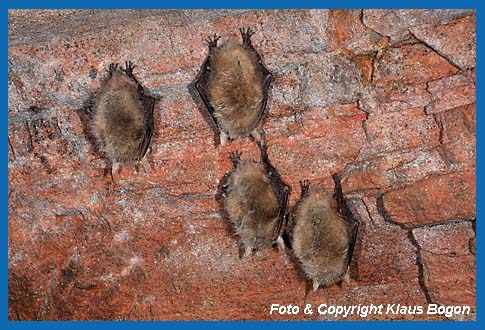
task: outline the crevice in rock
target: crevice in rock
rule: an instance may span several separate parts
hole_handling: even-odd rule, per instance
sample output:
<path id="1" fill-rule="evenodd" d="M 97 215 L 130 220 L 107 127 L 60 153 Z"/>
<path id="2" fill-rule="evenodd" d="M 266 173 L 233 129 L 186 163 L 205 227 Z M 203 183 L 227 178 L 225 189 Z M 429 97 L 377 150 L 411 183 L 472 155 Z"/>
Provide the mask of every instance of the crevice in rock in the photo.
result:
<path id="1" fill-rule="evenodd" d="M 378 56 L 381 52 L 383 50 L 381 50 L 374 52 L 371 60 L 372 62 L 371 71 L 370 75 L 370 79 L 369 83 L 371 86 L 374 82 L 376 69 L 376 65 L 377 61 L 376 60 Z M 388 48 L 386 47 L 382 49 L 384 49 Z"/>
<path id="2" fill-rule="evenodd" d="M 433 81 L 428 81 L 426 82 L 426 86 L 425 90 L 426 92 L 429 96 L 429 103 L 424 106 L 424 110 L 425 114 L 429 114 L 430 112 L 430 110 L 429 110 L 432 105 L 433 101 L 432 99 L 433 95 L 429 89 L 430 88 L 429 83 L 436 80 L 431 80 Z"/>
<path id="3" fill-rule="evenodd" d="M 467 219 L 455 219 L 445 220 L 437 222 L 417 225 L 409 224 L 411 225 L 403 224 L 394 221 L 385 208 L 383 198 L 385 194 L 378 194 L 376 197 L 376 203 L 377 209 L 379 213 L 387 223 L 398 226 L 402 229 L 409 230 L 421 228 L 428 228 L 437 226 L 448 225 L 458 223 L 469 222 L 473 220 Z M 433 177 L 433 175 L 424 179 L 423 180 Z M 415 182 L 422 181 L 419 180 Z M 436 175 L 440 176 L 441 174 Z"/>
<path id="4" fill-rule="evenodd" d="M 372 226 L 376 226 L 376 224 L 374 220 L 368 207 L 368 206 L 363 199 L 360 199 L 362 202 L 365 208 Z"/>
<path id="5" fill-rule="evenodd" d="M 366 115 L 366 119 L 362 121 L 362 128 L 364 132 L 366 139 L 366 143 L 369 139 L 369 135 L 368 132 L 367 121 L 369 116 L 368 112 Z M 360 155 L 360 150 L 359 153 Z"/>
<path id="6" fill-rule="evenodd" d="M 8 118 L 9 120 L 9 124 L 19 124 L 23 122 L 32 122 L 37 120 L 46 118 L 51 117 L 57 114 L 57 108 L 43 108 L 33 105 L 35 106 L 30 106 L 26 108 L 19 109 L 15 114 L 9 114 Z"/>
<path id="7" fill-rule="evenodd" d="M 421 247 L 413 235 L 412 230 L 408 230 L 408 237 L 411 243 L 416 249 L 416 264 L 418 268 L 418 282 L 428 304 L 432 303 L 433 302 L 431 296 L 431 295 L 426 285 L 425 279 L 424 276 L 424 266 L 422 261 L 421 248 Z"/>
<path id="8" fill-rule="evenodd" d="M 408 29 L 410 35 L 422 44 L 434 52 L 447 61 L 447 62 L 458 70 L 460 71 L 464 71 L 465 69 L 460 67 L 458 64 L 454 63 L 452 59 L 451 59 L 446 55 L 444 54 L 434 47 L 430 45 L 423 40 L 416 36 L 412 31 Z"/>
<path id="9" fill-rule="evenodd" d="M 109 221 L 102 215 L 99 216 L 101 220 L 108 230 L 109 231 L 111 231 L 111 226 Z"/>
<path id="10" fill-rule="evenodd" d="M 29 123 L 26 121 L 25 120 L 24 124 L 27 130 L 29 139 L 28 144 L 28 152 L 32 152 L 34 149 L 32 134 L 30 128 Z"/>
<path id="11" fill-rule="evenodd" d="M 8 138 L 8 144 L 12 154 L 13 158 L 13 160 L 16 160 L 16 154 L 12 144 L 9 135 Z"/>
<path id="12" fill-rule="evenodd" d="M 448 149 L 446 144 L 439 144 L 436 149 L 440 157 L 446 164 L 452 168 L 456 168 L 460 170 L 462 170 L 463 165 L 458 161 L 453 153 L 449 150 Z M 446 171 L 448 172 L 442 174 L 450 173 L 450 171 Z"/>
<path id="13" fill-rule="evenodd" d="M 430 228 L 442 226 L 444 226 L 456 224 L 474 222 L 474 220 L 472 219 L 450 219 L 452 220 L 447 220 L 440 222 L 429 224 L 427 224 L 415 226 L 409 229 L 411 229 Z"/>
<path id="14" fill-rule="evenodd" d="M 386 37 L 386 36 L 380 33 L 366 25 L 364 18 L 364 9 L 362 9 L 359 14 L 359 19 L 362 25 L 367 29 L 371 31 L 381 37 Z"/>
<path id="15" fill-rule="evenodd" d="M 433 117 L 439 129 L 439 141 L 440 145 L 443 145 L 444 127 L 439 114 L 434 112 Z"/>
<path id="16" fill-rule="evenodd" d="M 407 225 L 399 223 L 394 221 L 385 208 L 383 198 L 385 194 L 380 194 L 376 196 L 376 203 L 377 209 L 379 213 L 387 223 L 399 226 L 401 229 L 410 230 L 422 228 L 429 228 L 439 226 L 449 225 L 458 223 L 469 222 L 474 221 L 470 219 L 453 219 L 436 222 L 432 223 L 417 225 Z"/>
<path id="17" fill-rule="evenodd" d="M 385 194 L 378 194 L 376 197 L 376 205 L 378 213 L 382 216 L 385 221 L 390 224 L 399 226 L 402 229 L 409 229 L 409 228 L 400 223 L 394 221 L 385 208 L 383 199 L 384 195 Z"/>

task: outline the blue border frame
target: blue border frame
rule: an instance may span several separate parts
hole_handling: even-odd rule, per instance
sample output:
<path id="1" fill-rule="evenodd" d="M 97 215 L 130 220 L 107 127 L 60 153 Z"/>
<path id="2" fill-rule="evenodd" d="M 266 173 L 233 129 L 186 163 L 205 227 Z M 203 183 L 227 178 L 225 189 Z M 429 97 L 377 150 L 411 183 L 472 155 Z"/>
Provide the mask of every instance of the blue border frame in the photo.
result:
<path id="1" fill-rule="evenodd" d="M 39 8 L 46 9 L 105 8 L 148 8 L 168 8 L 181 9 L 185 8 L 210 9 L 235 9 L 239 8 L 278 9 L 288 8 L 297 9 L 303 9 L 320 8 L 324 9 L 341 8 L 396 8 L 406 9 L 433 8 L 452 9 L 477 8 L 479 4 L 478 0 L 470 1 L 472 0 L 455 1 L 445 0 L 441 1 L 437 0 L 429 0 L 425 1 L 413 0 L 396 0 L 391 3 L 385 0 L 374 0 L 365 2 L 353 0 L 347 0 L 327 3 L 316 0 L 267 0 L 263 2 L 255 0 L 235 1 L 230 2 L 221 0 L 208 0 L 204 1 L 188 0 L 171 1 L 170 3 L 160 3 L 154 0 L 142 0 L 138 1 L 118 0 L 101 1 L 91 0 L 66 2 L 61 0 L 45 0 L 41 3 L 31 0 L 18 0 L 13 3 L 7 4 L 6 8 L 21 9 L 35 9 Z"/>
<path id="2" fill-rule="evenodd" d="M 6 137 L 8 130 L 8 64 L 2 67 L 5 88 L 1 91 L 4 108 L 0 128 L 4 139 L 0 146 L 2 160 L 0 169 L 2 186 L 1 193 L 5 207 L 0 209 L 1 216 L 5 221 L 1 229 L 2 238 L 2 247 L 1 260 L 3 266 L 0 272 L 2 282 L 0 294 L 2 298 L 0 301 L 1 311 L 0 328 L 5 329 L 23 329 L 38 328 L 53 329 L 78 328 L 116 328 L 131 329 L 142 326 L 148 328 L 158 328 L 162 327 L 177 328 L 218 329 L 227 327 L 244 328 L 254 328 L 262 326 L 268 329 L 293 329 L 291 330 L 318 328 L 331 326 L 347 328 L 356 327 L 363 328 L 386 327 L 390 325 L 386 322 L 366 322 L 362 321 L 348 322 L 317 322 L 295 321 L 290 323 L 278 321 L 251 321 L 247 322 L 227 321 L 208 322 L 194 321 L 181 322 L 177 321 L 169 321 L 151 322 L 145 321 L 111 322 L 91 321 L 87 322 L 49 321 L 36 322 L 32 321 L 8 321 L 8 251 L 7 247 L 8 237 L 7 229 L 8 207 L 8 143 Z M 251 0 L 230 2 L 218 0 L 207 0 L 203 2 L 192 0 L 180 0 L 176 2 L 161 4 L 155 1 L 141 0 L 135 1 L 117 0 L 103 1 L 89 0 L 68 2 L 57 0 L 44 1 L 20 0 L 13 3 L 6 3 L 2 0 L 2 31 L 4 36 L 1 54 L 3 63 L 8 63 L 8 9 L 48 9 L 135 8 L 172 8 L 176 9 L 189 8 L 199 9 L 212 8 L 257 8 L 264 9 L 297 8 L 301 9 L 314 8 L 397 8 L 407 9 L 412 8 L 437 8 L 476 9 L 477 15 L 477 65 L 479 62 L 481 49 L 480 44 L 483 29 L 480 22 L 481 14 L 480 1 L 440 1 L 436 0 L 422 1 L 412 0 L 404 1 L 400 0 L 392 2 L 380 0 L 369 1 L 365 3 L 361 1 L 346 1 L 326 3 L 320 1 L 310 0 L 291 1 L 287 0 L 270 0 L 263 3 L 255 0 Z M 449 327 L 457 329 L 476 328 L 481 325 L 480 312 L 477 312 L 477 322 L 462 322 L 404 321 L 392 324 L 398 328 L 427 327 L 431 329 Z M 483 120 L 484 115 L 481 111 L 477 111 L 477 166 L 483 163 L 479 146 L 484 134 L 478 128 Z M 482 212 L 481 197 L 483 190 L 481 186 L 482 181 L 477 168 L 477 219 Z M 477 311 L 480 311 L 480 291 L 478 287 L 480 271 L 479 262 L 477 257 Z M 481 86 L 483 80 L 480 67 L 477 71 L 477 88 Z M 481 102 L 480 94 L 477 89 L 477 110 Z M 477 222 L 477 232 L 481 227 L 480 222 Z M 477 244 L 479 248 L 479 254 L 481 254 L 480 244 Z"/>

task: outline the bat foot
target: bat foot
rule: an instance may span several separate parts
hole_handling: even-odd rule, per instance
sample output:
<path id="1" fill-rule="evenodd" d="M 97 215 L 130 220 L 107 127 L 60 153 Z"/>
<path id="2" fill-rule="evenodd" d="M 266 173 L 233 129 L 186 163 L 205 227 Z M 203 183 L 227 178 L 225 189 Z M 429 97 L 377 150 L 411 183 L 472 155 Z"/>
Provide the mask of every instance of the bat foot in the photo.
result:
<path id="1" fill-rule="evenodd" d="M 235 152 L 231 152 L 229 157 L 232 163 L 234 168 L 236 168 L 239 163 L 241 162 L 241 158 L 242 152 L 238 151 L 233 151 Z"/>
<path id="2" fill-rule="evenodd" d="M 214 36 L 209 36 L 204 40 L 207 42 L 209 49 L 212 49 L 217 47 L 218 40 L 220 39 L 220 36 L 217 36 L 217 34 L 212 35 Z"/>
<path id="3" fill-rule="evenodd" d="M 241 34 L 243 41 L 243 45 L 248 46 L 252 45 L 251 44 L 251 36 L 254 35 L 255 31 L 248 27 L 249 28 L 240 28 L 239 30 Z"/>
<path id="4" fill-rule="evenodd" d="M 135 65 L 130 61 L 125 61 L 125 68 L 124 70 L 127 76 L 133 77 L 133 71 L 135 67 Z"/>
<path id="5" fill-rule="evenodd" d="M 306 196 L 307 196 L 309 188 L 309 180 L 305 180 L 307 179 L 304 180 L 299 182 L 301 189 L 301 196 L 302 198 Z"/>
<path id="6" fill-rule="evenodd" d="M 109 67 L 108 68 L 108 72 L 110 77 L 112 76 L 114 72 L 118 71 L 119 67 L 119 64 L 117 63 L 110 63 Z"/>

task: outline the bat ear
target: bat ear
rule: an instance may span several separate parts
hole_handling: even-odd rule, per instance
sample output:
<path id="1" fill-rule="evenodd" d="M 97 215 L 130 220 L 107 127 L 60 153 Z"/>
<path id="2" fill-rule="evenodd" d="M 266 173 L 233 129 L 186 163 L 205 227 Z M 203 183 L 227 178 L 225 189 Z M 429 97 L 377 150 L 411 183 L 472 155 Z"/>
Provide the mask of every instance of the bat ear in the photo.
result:
<path id="1" fill-rule="evenodd" d="M 315 293 L 318 289 L 320 285 L 320 284 L 317 280 L 313 280 L 313 290 Z"/>

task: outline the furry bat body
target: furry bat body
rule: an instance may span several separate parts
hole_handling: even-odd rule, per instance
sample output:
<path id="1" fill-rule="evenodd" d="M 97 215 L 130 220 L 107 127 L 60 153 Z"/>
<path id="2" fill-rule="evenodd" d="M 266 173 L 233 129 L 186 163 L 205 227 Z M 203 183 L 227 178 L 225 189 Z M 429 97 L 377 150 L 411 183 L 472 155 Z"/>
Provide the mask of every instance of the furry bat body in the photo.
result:
<path id="1" fill-rule="evenodd" d="M 256 250 L 274 245 L 276 243 L 282 244 L 280 230 L 286 211 L 289 188 L 282 180 L 276 170 L 268 160 L 267 148 L 266 144 L 258 144 L 261 150 L 261 159 L 259 163 L 251 160 L 241 160 L 239 152 L 231 153 L 231 158 L 234 168 L 225 175 L 222 181 L 222 186 L 225 210 L 239 237 L 241 250 L 244 257 L 248 257 Z"/>
<path id="2" fill-rule="evenodd" d="M 254 32 L 249 29 L 239 29 L 244 43 L 240 44 L 229 42 L 221 46 L 216 46 L 219 38 L 215 35 L 207 40 L 209 47 L 209 53 L 196 80 L 195 85 L 220 135 L 221 145 L 225 144 L 227 139 L 234 139 L 252 136 L 258 141 L 262 138 L 257 128 L 263 115 L 267 102 L 269 86 L 272 80 L 272 75 L 262 61 L 260 56 L 253 47 L 250 39 Z"/>
<path id="3" fill-rule="evenodd" d="M 155 98 L 145 95 L 143 87 L 133 74 L 133 66 L 131 62 L 127 62 L 124 70 L 116 64 L 110 64 L 108 76 L 96 94 L 92 124 L 92 130 L 99 148 L 111 161 L 114 168 L 118 166 L 141 160 L 146 153 L 150 143 L 153 131 L 153 113 Z"/>
<path id="4" fill-rule="evenodd" d="M 354 247 L 358 226 L 358 222 L 350 223 L 344 219 L 335 208 L 333 198 L 321 189 L 317 188 L 310 188 L 308 181 L 300 182 L 302 191 L 300 200 L 290 216 L 289 227 L 292 248 L 296 257 L 301 264 L 303 270 L 307 276 L 313 283 L 313 291 L 317 290 L 319 286 L 328 287 L 343 280 L 348 280 L 348 270 Z"/>

